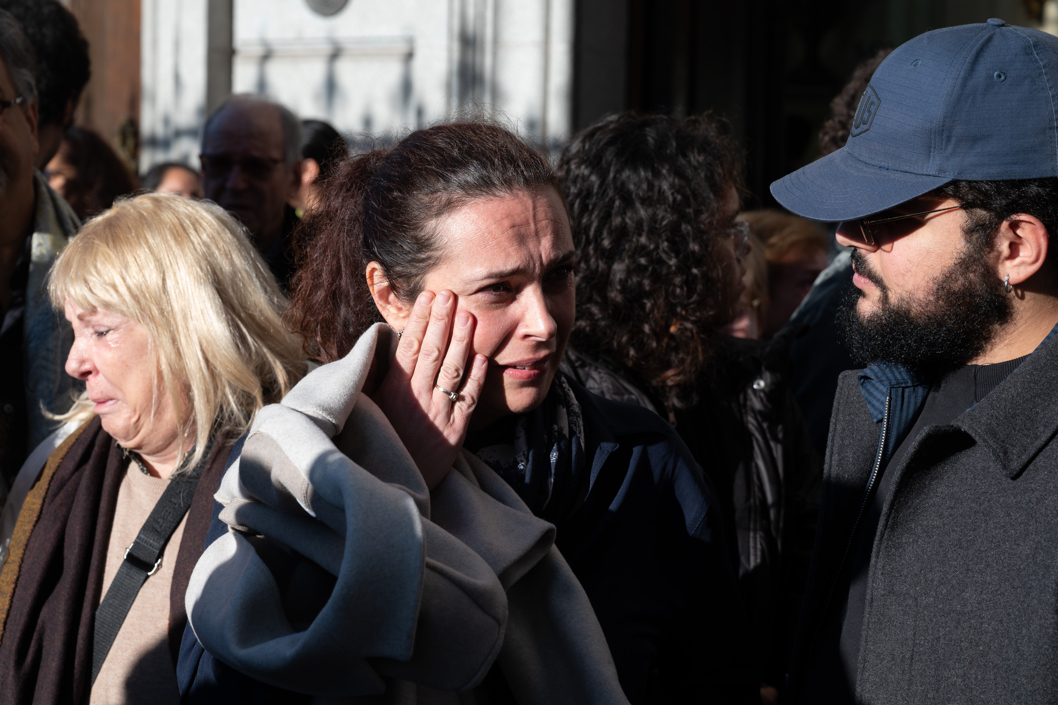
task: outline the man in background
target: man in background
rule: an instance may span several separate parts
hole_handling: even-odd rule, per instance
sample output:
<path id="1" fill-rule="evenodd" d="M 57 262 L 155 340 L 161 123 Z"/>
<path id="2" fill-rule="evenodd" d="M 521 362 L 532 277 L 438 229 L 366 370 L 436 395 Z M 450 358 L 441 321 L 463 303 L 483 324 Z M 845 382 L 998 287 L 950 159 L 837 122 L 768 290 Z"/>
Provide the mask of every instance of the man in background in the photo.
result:
<path id="1" fill-rule="evenodd" d="M 43 416 L 42 408 L 59 414 L 68 410 L 78 383 L 64 372 L 64 364 L 74 336 L 68 324 L 53 311 L 46 290 L 46 278 L 54 260 L 81 225 L 69 207 L 50 187 L 34 166 L 39 154 L 38 129 L 38 103 L 32 48 L 15 17 L 0 9 L 0 141 L 0 346 L 0 491 L 0 501 L 6 498 L 8 490 L 27 454 L 50 433 L 54 424 Z"/>
<path id="2" fill-rule="evenodd" d="M 42 170 L 58 150 L 63 133 L 70 127 L 82 92 L 90 77 L 88 45 L 73 14 L 56 0 L 0 0 L 0 9 L 7 10 L 20 24 L 33 49 L 37 66 L 35 75 L 38 97 L 38 117 L 37 136 L 39 147 L 35 165 Z"/>
<path id="3" fill-rule="evenodd" d="M 292 209 L 287 205 L 301 186 L 301 128 L 297 117 L 287 108 L 266 98 L 250 95 L 235 95 L 224 102 L 206 121 L 203 132 L 201 160 L 203 196 L 215 202 L 238 218 L 250 233 L 251 239 L 284 290 L 288 290 L 294 267 L 290 236 L 295 220 Z"/>

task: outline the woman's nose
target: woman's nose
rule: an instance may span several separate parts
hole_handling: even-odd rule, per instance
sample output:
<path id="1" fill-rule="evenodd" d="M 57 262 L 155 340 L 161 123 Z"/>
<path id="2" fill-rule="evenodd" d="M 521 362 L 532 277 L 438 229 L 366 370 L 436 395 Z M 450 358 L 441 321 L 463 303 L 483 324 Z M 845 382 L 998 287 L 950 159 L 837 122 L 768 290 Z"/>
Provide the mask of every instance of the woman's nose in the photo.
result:
<path id="1" fill-rule="evenodd" d="M 527 335 L 542 340 L 549 340 L 557 335 L 557 324 L 548 307 L 546 297 L 541 290 L 526 293 L 526 306 L 524 318 L 524 330 Z"/>
<path id="2" fill-rule="evenodd" d="M 67 358 L 65 365 L 65 370 L 68 375 L 77 379 L 83 379 L 89 374 L 89 361 L 83 350 L 83 342 L 79 339 L 75 339 Z"/>

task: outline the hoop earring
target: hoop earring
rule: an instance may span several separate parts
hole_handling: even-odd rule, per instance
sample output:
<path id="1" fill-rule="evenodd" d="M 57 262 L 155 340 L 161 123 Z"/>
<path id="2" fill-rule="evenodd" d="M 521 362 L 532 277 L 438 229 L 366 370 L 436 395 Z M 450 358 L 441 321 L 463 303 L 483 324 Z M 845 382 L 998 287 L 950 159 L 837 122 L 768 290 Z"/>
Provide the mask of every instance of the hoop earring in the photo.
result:
<path id="1" fill-rule="evenodd" d="M 1007 274 L 1004 281 L 1005 293 L 1009 294 L 1012 290 L 1013 287 L 1009 284 L 1010 275 Z"/>

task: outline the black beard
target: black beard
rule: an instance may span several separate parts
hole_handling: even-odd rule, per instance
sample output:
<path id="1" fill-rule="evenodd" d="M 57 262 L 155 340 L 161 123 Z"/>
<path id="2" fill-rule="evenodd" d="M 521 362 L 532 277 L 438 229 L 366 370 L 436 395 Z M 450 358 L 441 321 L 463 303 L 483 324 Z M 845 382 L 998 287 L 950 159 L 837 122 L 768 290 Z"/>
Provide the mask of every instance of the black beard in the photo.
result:
<path id="1" fill-rule="evenodd" d="M 905 299 L 891 301 L 888 289 L 855 250 L 852 254 L 857 271 L 879 287 L 879 309 L 861 317 L 855 306 L 864 293 L 855 286 L 844 299 L 838 313 L 837 321 L 845 336 L 848 349 L 854 358 L 866 365 L 876 361 L 901 364 L 924 382 L 934 381 L 982 354 L 1001 326 L 1011 320 L 1013 309 L 1010 297 L 1005 294 L 1004 283 L 999 280 L 987 261 L 988 253 L 969 250 L 933 281 L 933 290 L 925 300 L 917 302 Z"/>

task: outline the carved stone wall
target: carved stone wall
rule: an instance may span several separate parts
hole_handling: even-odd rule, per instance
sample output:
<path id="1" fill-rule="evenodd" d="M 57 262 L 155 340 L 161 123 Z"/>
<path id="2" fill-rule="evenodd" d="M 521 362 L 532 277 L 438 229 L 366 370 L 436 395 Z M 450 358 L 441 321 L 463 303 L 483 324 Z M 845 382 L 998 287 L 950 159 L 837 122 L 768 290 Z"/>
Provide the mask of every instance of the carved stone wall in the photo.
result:
<path id="1" fill-rule="evenodd" d="M 303 118 L 323 119 L 355 137 L 383 138 L 477 109 L 498 115 L 526 136 L 552 147 L 567 138 L 571 129 L 573 54 L 573 0 L 348 0 L 267 0 L 143 0 L 143 78 L 141 170 L 163 159 L 184 159 L 197 166 L 199 132 L 207 111 L 228 91 L 265 94 L 289 106 Z M 340 10 L 325 16 L 311 5 Z"/>

